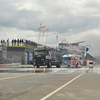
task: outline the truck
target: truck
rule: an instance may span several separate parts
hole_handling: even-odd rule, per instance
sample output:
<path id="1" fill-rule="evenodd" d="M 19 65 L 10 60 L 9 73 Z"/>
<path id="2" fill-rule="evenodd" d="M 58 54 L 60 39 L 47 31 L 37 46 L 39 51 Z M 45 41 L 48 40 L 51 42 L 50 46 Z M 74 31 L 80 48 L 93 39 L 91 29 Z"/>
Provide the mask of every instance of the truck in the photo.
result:
<path id="1" fill-rule="evenodd" d="M 37 46 L 36 50 L 35 48 L 34 51 L 33 56 L 34 54 L 33 62 L 33 66 L 37 66 L 38 69 L 40 66 L 48 66 L 46 67 L 51 68 L 52 65 L 55 65 L 57 67 L 55 68 L 60 68 L 62 64 L 62 55 L 61 51 L 50 47 L 44 46 Z"/>

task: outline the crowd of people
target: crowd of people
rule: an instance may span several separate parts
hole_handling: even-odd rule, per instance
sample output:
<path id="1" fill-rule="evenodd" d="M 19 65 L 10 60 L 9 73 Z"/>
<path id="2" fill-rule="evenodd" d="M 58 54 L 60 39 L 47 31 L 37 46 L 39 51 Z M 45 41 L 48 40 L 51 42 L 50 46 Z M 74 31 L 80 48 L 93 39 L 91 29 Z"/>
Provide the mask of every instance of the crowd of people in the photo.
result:
<path id="1" fill-rule="evenodd" d="M 1 40 L 1 44 L 6 44 L 7 42 L 7 45 L 10 43 L 12 43 L 12 47 L 14 43 L 14 46 L 16 43 L 18 47 L 20 45 L 18 44 L 23 44 L 24 43 L 34 45 L 35 46 L 40 45 L 42 45 L 35 42 L 29 40 L 23 39 L 13 39 L 9 42 L 9 39 L 6 40 L 2 39 Z"/>
<path id="2" fill-rule="evenodd" d="M 38 43 L 28 40 L 26 40 L 26 43 L 29 44 L 36 46 L 38 45 Z M 39 45 L 40 45 L 40 44 L 39 43 Z"/>

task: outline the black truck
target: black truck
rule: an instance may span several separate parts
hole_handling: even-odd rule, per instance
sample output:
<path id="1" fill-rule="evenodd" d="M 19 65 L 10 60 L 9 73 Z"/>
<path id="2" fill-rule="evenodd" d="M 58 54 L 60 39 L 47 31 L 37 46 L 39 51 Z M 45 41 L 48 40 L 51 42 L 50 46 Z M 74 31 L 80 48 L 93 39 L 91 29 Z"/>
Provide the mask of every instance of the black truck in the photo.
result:
<path id="1" fill-rule="evenodd" d="M 53 65 L 54 65 L 58 68 L 61 67 L 62 63 L 62 55 L 61 51 L 60 51 L 56 49 L 44 46 L 39 46 L 35 49 L 34 50 L 34 55 L 33 62 L 33 66 L 37 66 L 38 69 L 40 66 L 47 66 L 49 68 Z"/>

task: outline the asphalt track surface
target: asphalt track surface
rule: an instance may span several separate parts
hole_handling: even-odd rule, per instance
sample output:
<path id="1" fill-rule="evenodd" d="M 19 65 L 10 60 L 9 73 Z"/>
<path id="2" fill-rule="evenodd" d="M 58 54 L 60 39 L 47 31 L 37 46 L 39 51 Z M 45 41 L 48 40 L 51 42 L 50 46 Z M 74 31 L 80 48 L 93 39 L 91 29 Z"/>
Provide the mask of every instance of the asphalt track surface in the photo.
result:
<path id="1" fill-rule="evenodd" d="M 44 68 L 39 68 L 37 73 L 34 72 L 34 69 L 36 70 L 38 68 L 25 68 L 23 66 L 23 69 L 21 68 L 13 68 L 12 72 L 10 72 L 11 70 L 7 72 L 7 70 L 8 69 L 4 68 L 1 70 L 6 70 L 6 72 L 1 72 L 0 75 L 0 100 L 100 100 L 100 65 L 94 65 L 92 70 L 87 66 L 76 68 L 73 67 L 69 68 L 61 67 L 63 68 L 53 68 L 45 69 L 45 71 L 44 72 Z M 18 72 L 14 73 L 13 69 L 14 70 L 20 71 Z M 39 72 L 39 70 L 43 70 Z M 27 71 L 26 71 L 27 69 L 29 70 Z M 23 71 L 21 72 L 22 69 Z"/>

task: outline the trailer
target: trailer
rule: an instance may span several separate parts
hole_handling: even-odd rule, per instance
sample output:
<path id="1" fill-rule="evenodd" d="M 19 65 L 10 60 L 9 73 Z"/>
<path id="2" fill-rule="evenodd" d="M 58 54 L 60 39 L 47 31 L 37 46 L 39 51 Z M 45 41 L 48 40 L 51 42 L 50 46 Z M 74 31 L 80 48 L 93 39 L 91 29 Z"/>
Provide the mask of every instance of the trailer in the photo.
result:
<path id="1" fill-rule="evenodd" d="M 52 65 L 54 65 L 58 68 L 61 67 L 62 63 L 62 52 L 59 50 L 45 46 L 39 46 L 35 49 L 34 50 L 34 54 L 33 52 L 34 56 L 33 61 L 33 66 L 37 66 L 38 69 L 40 66 L 48 66 L 46 67 L 51 68 Z"/>

